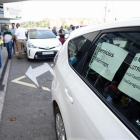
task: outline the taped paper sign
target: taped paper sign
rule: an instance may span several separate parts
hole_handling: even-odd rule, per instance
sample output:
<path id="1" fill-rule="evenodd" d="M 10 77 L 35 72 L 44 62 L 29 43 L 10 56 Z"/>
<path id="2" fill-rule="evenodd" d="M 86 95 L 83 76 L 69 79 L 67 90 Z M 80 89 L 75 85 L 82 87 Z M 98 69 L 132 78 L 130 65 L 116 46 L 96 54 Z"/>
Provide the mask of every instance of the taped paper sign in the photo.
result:
<path id="1" fill-rule="evenodd" d="M 119 90 L 128 95 L 136 100 L 140 102 L 140 53 L 136 54 L 136 55 L 128 69 L 123 78 L 118 87 Z"/>
<path id="2" fill-rule="evenodd" d="M 110 81 L 112 81 L 117 71 L 122 63 L 126 57 L 128 53 L 129 52 L 127 52 L 121 48 L 118 47 L 114 45 L 104 42 L 104 43 L 100 44 L 102 43 L 98 44 L 98 45 L 93 55 L 89 65 L 90 68 L 95 71 L 102 76 Z"/>

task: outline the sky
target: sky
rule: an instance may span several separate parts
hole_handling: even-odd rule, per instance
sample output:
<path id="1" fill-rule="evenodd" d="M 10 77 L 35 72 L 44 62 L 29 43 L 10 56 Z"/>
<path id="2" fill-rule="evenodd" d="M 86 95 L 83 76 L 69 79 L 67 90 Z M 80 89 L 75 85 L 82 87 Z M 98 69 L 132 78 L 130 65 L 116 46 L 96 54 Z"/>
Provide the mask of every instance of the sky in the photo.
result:
<path id="1" fill-rule="evenodd" d="M 22 21 L 35 20 L 41 20 L 46 17 L 59 18 L 68 18 L 81 17 L 88 18 L 103 19 L 105 16 L 105 6 L 107 7 L 106 10 L 106 18 L 115 19 L 116 16 L 117 20 L 121 20 L 131 18 L 140 17 L 140 1 L 25 1 L 27 2 L 22 2 L 23 7 L 22 12 L 23 10 Z"/>

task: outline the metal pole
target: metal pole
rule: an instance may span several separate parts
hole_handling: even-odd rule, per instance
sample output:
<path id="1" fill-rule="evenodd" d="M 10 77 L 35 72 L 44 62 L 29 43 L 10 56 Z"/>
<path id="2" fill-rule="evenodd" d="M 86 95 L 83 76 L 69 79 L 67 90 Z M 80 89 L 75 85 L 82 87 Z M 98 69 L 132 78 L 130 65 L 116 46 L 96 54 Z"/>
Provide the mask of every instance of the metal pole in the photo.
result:
<path id="1" fill-rule="evenodd" d="M 107 4 L 107 0 L 106 0 L 105 9 L 105 15 L 104 22 L 106 22 L 106 14 Z"/>

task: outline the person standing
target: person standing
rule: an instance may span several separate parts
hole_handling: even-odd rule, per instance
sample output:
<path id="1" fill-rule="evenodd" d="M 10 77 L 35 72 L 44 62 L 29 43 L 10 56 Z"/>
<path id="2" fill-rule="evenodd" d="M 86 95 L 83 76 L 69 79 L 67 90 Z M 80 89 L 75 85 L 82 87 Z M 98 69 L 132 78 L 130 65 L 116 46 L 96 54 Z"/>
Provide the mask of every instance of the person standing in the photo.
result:
<path id="1" fill-rule="evenodd" d="M 4 29 L 5 27 L 5 29 L 2 34 L 2 35 L 4 38 L 5 47 L 7 48 L 8 56 L 9 59 L 11 59 L 12 55 L 12 41 L 14 37 L 12 30 L 9 29 L 9 25 L 5 24 Z"/>
<path id="2" fill-rule="evenodd" d="M 60 41 L 62 44 L 63 45 L 65 41 L 65 31 L 63 30 L 63 26 L 61 26 L 61 27 L 58 34 L 60 37 Z"/>
<path id="3" fill-rule="evenodd" d="M 1 49 L 3 42 L 3 37 L 0 31 L 0 70 L 2 66 L 1 57 Z"/>
<path id="4" fill-rule="evenodd" d="M 72 31 L 76 30 L 75 29 L 74 25 L 73 27 L 72 25 Z"/>
<path id="5" fill-rule="evenodd" d="M 70 25 L 70 28 L 69 33 L 73 32 L 72 31 L 72 29 L 73 25 Z"/>
<path id="6" fill-rule="evenodd" d="M 57 33 L 55 25 L 52 30 L 52 31 L 57 37 Z"/>
<path id="7" fill-rule="evenodd" d="M 16 28 L 15 27 L 15 23 L 12 23 L 12 27 L 11 30 L 12 30 L 14 35 L 12 47 L 13 49 L 13 54 L 15 54 L 15 42 L 16 44 L 15 39 L 15 34 Z"/>
<path id="8" fill-rule="evenodd" d="M 23 58 L 22 57 L 22 47 L 25 47 L 26 35 L 26 29 L 22 28 L 21 28 L 19 23 L 17 23 L 16 26 L 17 28 L 15 34 L 16 43 L 18 51 L 16 57 L 19 59 Z"/>

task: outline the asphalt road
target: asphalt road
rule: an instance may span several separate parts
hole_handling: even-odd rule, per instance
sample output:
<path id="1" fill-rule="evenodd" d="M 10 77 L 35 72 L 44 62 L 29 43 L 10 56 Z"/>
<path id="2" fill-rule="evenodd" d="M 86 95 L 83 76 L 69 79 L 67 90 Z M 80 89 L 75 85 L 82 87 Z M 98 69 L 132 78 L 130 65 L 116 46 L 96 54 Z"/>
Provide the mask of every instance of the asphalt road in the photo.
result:
<path id="1" fill-rule="evenodd" d="M 26 85 L 21 84 L 12 82 L 14 80 L 23 76 L 24 78 L 19 81 L 22 81 L 20 82 L 29 83 L 33 85 L 35 84 L 26 76 L 25 78 L 25 74 L 29 67 L 35 68 L 40 66 L 44 64 L 44 63 L 48 63 L 49 65 L 54 64 L 52 60 L 30 61 L 27 60 L 26 56 L 25 54 L 23 59 L 19 60 L 14 57 L 12 59 L 9 77 L 8 81 L 7 92 L 6 92 L 4 105 L 0 127 L 0 140 L 56 140 L 55 134 L 54 123 L 54 122 L 51 99 L 51 92 L 42 89 L 42 86 L 46 87 L 50 89 L 51 89 L 51 84 L 53 76 L 52 76 L 50 72 L 47 72 L 38 77 L 37 80 L 40 86 L 41 87 L 37 88 L 30 87 Z"/>

